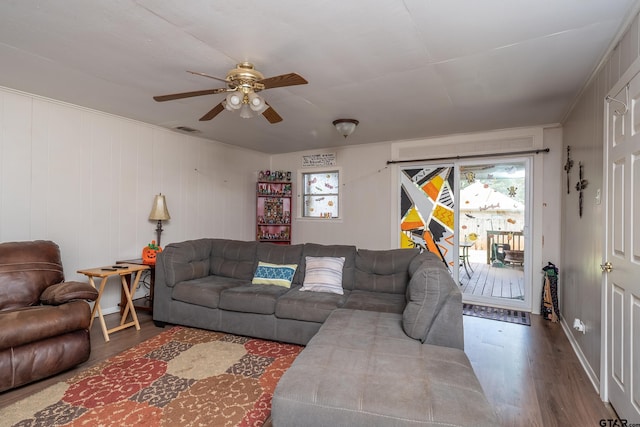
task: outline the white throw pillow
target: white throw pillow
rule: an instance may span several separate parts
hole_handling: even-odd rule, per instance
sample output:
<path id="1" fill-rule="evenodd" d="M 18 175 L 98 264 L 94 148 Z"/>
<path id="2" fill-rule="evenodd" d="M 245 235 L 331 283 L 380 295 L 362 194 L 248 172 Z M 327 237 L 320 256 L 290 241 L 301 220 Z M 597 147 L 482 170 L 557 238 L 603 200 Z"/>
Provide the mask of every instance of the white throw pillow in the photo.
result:
<path id="1" fill-rule="evenodd" d="M 342 274 L 345 261 L 345 257 L 305 257 L 306 263 L 305 275 L 303 285 L 300 291 L 328 292 L 343 295 L 342 280 Z"/>

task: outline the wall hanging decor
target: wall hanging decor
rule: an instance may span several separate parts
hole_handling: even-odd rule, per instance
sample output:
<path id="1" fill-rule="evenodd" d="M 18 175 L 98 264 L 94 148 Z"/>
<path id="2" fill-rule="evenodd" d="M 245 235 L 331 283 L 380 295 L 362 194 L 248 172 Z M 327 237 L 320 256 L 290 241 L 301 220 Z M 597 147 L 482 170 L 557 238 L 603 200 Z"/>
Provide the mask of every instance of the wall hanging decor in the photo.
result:
<path id="1" fill-rule="evenodd" d="M 579 216 L 582 217 L 583 207 L 583 190 L 587 188 L 588 182 L 583 176 L 583 163 L 579 161 L 579 180 L 576 184 L 575 188 L 579 193 Z"/>
<path id="2" fill-rule="evenodd" d="M 570 192 L 570 172 L 573 166 L 573 161 L 571 158 L 571 150 L 570 146 L 567 146 L 567 160 L 564 166 L 564 170 L 566 171 L 567 179 L 567 194 L 571 193 Z"/>
<path id="3" fill-rule="evenodd" d="M 322 153 L 318 154 L 304 155 L 302 157 L 302 167 L 306 168 L 309 167 L 319 167 L 336 166 L 336 153 Z"/>

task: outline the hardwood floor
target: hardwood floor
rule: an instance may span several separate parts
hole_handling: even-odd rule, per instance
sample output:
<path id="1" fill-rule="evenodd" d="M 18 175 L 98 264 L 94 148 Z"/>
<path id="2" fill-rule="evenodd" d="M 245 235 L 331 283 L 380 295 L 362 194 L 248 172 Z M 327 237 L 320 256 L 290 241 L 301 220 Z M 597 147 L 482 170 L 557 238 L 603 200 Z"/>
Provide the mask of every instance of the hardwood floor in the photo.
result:
<path id="1" fill-rule="evenodd" d="M 533 314 L 531 327 L 484 319 L 464 316 L 465 350 L 489 400 L 496 410 L 504 426 L 512 427 L 551 426 L 598 426 L 601 419 L 614 418 L 615 414 L 609 405 L 603 404 L 581 366 L 559 324 L 549 322 Z M 110 343 L 105 343 L 98 323 L 94 324 L 91 332 L 92 346 L 91 359 L 73 370 L 17 389 L 0 393 L 0 414 L 2 408 L 72 375 L 77 372 L 112 356 L 165 330 L 154 325 L 148 313 L 138 313 L 141 324 L 141 331 L 131 328 L 111 334 Z M 108 315 L 107 321 L 110 326 L 117 323 L 117 315 Z"/>
<path id="2" fill-rule="evenodd" d="M 503 426 L 517 427 L 550 426 L 598 426 L 601 419 L 616 418 L 615 413 L 610 405 L 603 403 L 589 380 L 562 329 L 561 324 L 549 322 L 538 315 L 531 315 L 531 327 L 468 316 L 464 316 L 465 340 L 465 350 L 488 398 L 502 421 Z"/>

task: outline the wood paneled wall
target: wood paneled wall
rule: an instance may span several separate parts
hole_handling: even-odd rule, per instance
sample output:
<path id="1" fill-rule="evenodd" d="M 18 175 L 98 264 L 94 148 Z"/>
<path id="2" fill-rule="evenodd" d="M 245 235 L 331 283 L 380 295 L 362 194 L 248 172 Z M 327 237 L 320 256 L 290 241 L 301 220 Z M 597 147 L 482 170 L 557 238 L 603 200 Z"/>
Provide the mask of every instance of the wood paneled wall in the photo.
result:
<path id="1" fill-rule="evenodd" d="M 67 280 L 84 278 L 76 273 L 78 269 L 110 264 L 119 259 L 140 257 L 141 248 L 155 238 L 155 223 L 148 220 L 154 194 L 165 193 L 172 220 L 163 224 L 162 244 L 203 237 L 219 237 L 251 240 L 255 238 L 255 183 L 258 170 L 269 169 L 269 157 L 257 152 L 241 149 L 119 117 L 7 89 L 0 88 L 0 241 L 47 239 L 55 241 L 60 246 Z M 102 305 L 109 312 L 114 311 L 120 298 L 116 282 L 108 286 Z"/>
<path id="2" fill-rule="evenodd" d="M 603 262 L 606 192 L 603 169 L 604 123 L 604 100 L 609 91 L 640 56 L 640 28 L 639 17 L 635 15 L 624 33 L 587 86 L 563 124 L 563 152 L 566 153 L 566 145 L 570 146 L 574 167 L 572 173 L 572 186 L 577 180 L 577 162 L 583 162 L 586 180 L 590 183 L 583 193 L 584 201 L 584 212 L 581 218 L 578 213 L 579 193 L 573 188 L 569 194 L 563 193 L 562 234 L 562 254 L 563 262 L 560 266 L 559 286 L 561 303 L 560 311 L 569 325 L 576 317 L 585 322 L 588 333 L 583 334 L 573 329 L 570 330 L 574 344 L 578 349 L 578 354 L 595 384 L 599 386 L 602 350 L 602 337 L 604 333 L 605 319 L 601 319 L 602 309 L 602 286 L 603 280 L 599 265 Z M 595 196 L 599 190 L 602 195 L 602 202 L 598 203 Z"/>

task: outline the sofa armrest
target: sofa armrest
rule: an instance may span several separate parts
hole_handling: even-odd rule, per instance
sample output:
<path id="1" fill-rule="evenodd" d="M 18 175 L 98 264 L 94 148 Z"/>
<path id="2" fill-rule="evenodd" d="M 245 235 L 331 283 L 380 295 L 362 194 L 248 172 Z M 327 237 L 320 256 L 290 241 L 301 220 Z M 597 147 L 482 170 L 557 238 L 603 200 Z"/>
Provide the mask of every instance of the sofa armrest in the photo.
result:
<path id="1" fill-rule="evenodd" d="M 462 308 L 462 296 L 458 287 L 440 259 L 428 256 L 421 256 L 410 267 L 411 278 L 406 293 L 407 304 L 403 313 L 403 328 L 407 335 L 426 344 L 431 344 L 455 348 L 464 349 L 463 319 Z"/>
<path id="2" fill-rule="evenodd" d="M 155 322 L 171 322 L 171 305 L 173 288 L 178 283 L 205 277 L 210 275 L 210 257 L 213 238 L 204 238 L 165 245 L 162 252 L 157 253 L 155 273 L 153 308 L 153 317 Z"/>
<path id="3" fill-rule="evenodd" d="M 82 300 L 95 301 L 98 295 L 98 291 L 94 287 L 87 283 L 81 282 L 70 281 L 60 283 L 47 287 L 40 296 L 40 302 L 45 305 L 59 305 L 67 303 L 74 300 Z"/>

